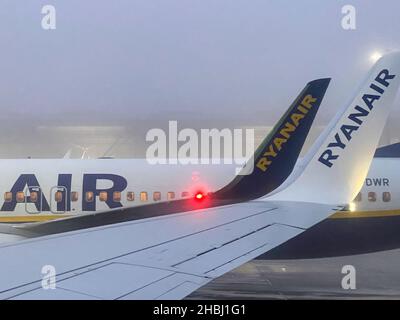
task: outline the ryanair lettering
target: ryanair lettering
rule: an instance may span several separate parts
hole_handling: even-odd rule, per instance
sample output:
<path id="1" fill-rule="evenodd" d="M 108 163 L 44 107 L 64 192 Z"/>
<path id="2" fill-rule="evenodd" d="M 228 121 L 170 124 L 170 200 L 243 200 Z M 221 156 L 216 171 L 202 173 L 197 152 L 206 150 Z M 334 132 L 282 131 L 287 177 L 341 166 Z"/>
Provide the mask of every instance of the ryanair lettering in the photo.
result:
<path id="1" fill-rule="evenodd" d="M 317 100 L 317 98 L 313 98 L 310 94 L 304 97 L 300 105 L 297 106 L 296 111 L 290 115 L 290 120 L 285 123 L 280 130 L 278 135 L 274 138 L 272 142 L 265 150 L 261 158 L 257 162 L 256 167 L 265 172 L 268 168 L 272 162 L 273 158 L 275 158 L 283 147 L 284 144 L 288 141 L 299 125 L 301 121 L 309 111 Z"/>
<path id="2" fill-rule="evenodd" d="M 354 112 L 350 114 L 347 119 L 351 121 L 350 122 L 341 126 L 340 131 L 335 134 L 334 139 L 320 156 L 318 160 L 320 162 L 324 165 L 330 168 L 339 157 L 338 151 L 344 149 L 349 141 L 351 141 L 354 134 L 359 128 L 363 124 L 364 120 L 370 113 L 373 110 L 375 101 L 379 100 L 384 93 L 386 88 L 390 86 L 390 80 L 396 77 L 386 69 L 382 69 L 376 77 L 369 87 L 372 91 L 364 94 L 362 98 L 364 105 L 362 106 L 356 105 L 354 108 Z"/>

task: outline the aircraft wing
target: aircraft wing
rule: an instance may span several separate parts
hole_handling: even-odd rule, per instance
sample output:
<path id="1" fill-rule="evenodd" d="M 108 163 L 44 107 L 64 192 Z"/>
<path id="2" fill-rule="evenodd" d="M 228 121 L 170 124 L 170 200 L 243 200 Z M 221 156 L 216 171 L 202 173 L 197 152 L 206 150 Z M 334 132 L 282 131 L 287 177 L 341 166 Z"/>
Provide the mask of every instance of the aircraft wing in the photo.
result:
<path id="1" fill-rule="evenodd" d="M 0 277 L 0 298 L 5 299 L 180 299 L 212 280 L 284 242 L 297 235 L 337 210 L 331 206 L 312 203 L 252 201 L 243 203 L 121 223 L 64 233 L 22 241 L 0 247 L 2 261 Z M 41 269 L 48 264 L 56 269 L 56 290 L 42 288 L 43 275 Z"/>

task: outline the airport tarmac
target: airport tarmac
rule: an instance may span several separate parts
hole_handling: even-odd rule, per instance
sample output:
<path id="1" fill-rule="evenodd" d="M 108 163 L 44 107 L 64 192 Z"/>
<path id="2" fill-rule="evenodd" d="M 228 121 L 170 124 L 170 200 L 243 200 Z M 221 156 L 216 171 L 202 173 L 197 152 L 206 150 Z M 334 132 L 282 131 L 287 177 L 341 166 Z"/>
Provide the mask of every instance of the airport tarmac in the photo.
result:
<path id="1" fill-rule="evenodd" d="M 400 249 L 388 251 L 352 256 L 320 259 L 294 260 L 254 260 L 226 274 L 191 294 L 187 299 L 400 299 Z M 344 265 L 353 265 L 356 272 L 356 289 L 344 290 L 341 285 L 343 277 L 347 275 L 341 273 Z"/>

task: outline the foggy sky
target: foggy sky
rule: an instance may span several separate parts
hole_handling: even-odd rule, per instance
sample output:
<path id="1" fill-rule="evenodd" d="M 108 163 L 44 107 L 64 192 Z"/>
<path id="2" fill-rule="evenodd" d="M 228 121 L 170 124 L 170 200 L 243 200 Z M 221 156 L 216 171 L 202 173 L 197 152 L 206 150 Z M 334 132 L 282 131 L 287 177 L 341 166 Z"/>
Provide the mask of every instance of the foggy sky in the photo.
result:
<path id="1" fill-rule="evenodd" d="M 400 49 L 400 4 L 397 0 L 389 1 L 360 0 L 356 1 L 283 0 L 233 0 L 117 0 L 80 0 L 46 1 L 0 0 L 0 120 L 0 156 L 15 157 L 33 155 L 60 156 L 73 144 L 102 144 L 105 150 L 110 143 L 122 140 L 128 149 L 143 142 L 145 130 L 155 127 L 165 127 L 168 120 L 178 120 L 183 127 L 260 127 L 273 125 L 308 81 L 322 77 L 333 78 L 316 120 L 317 126 L 323 126 L 357 88 L 372 63 L 369 56 L 375 51 L 384 52 Z M 57 11 L 57 30 L 46 31 L 41 28 L 41 7 L 46 4 L 53 4 Z M 354 5 L 357 11 L 357 29 L 348 31 L 341 28 L 341 7 L 346 4 Z M 400 117 L 399 95 L 386 134 L 387 140 L 400 138 L 400 130 L 396 124 Z M 60 127 L 67 129 L 51 131 Z"/>

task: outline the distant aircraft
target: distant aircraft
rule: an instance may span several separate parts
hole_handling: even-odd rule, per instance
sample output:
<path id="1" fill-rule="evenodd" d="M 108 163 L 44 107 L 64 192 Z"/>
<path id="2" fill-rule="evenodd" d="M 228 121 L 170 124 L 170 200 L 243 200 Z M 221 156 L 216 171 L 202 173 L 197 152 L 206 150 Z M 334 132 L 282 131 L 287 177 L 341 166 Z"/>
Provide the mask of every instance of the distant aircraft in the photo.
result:
<path id="1" fill-rule="evenodd" d="M 0 246 L 0 298 L 9 299 L 178 299 L 184 297 L 213 279 L 295 237 L 332 214 L 340 207 L 354 199 L 364 182 L 382 131 L 399 85 L 400 65 L 400 53 L 393 53 L 385 56 L 377 62 L 351 103 L 339 112 L 299 165 L 282 184 L 269 187 L 259 184 L 266 196 L 253 187 L 249 193 L 235 201 L 223 191 L 215 198 L 208 198 L 211 203 L 204 209 L 193 210 L 192 199 L 171 201 L 128 208 L 121 208 L 36 224 L 4 227 L 10 235 L 13 228 L 18 236 L 29 239 Z M 275 178 L 278 182 L 284 173 L 273 169 L 277 166 L 288 172 L 292 169 L 301 149 L 302 143 L 294 131 L 290 144 L 278 151 L 280 156 L 268 161 L 269 169 L 263 170 L 259 167 L 242 181 L 247 184 L 247 178 L 256 182 L 263 181 L 259 176 L 264 176 L 266 181 Z M 51 265 L 56 272 L 56 290 L 46 290 L 42 286 L 42 268 Z M 268 147 L 281 133 L 279 124 L 264 147 Z M 267 152 L 255 154 L 255 162 L 261 161 L 258 156 L 264 157 Z M 253 198 L 252 191 L 259 197 L 254 200 L 242 200 Z M 240 192 L 246 193 L 246 189 L 239 188 Z"/>
<path id="2" fill-rule="evenodd" d="M 112 209 L 187 198 L 199 200 L 210 192 L 218 190 L 231 180 L 235 171 L 231 166 L 179 165 L 151 165 L 144 159 L 70 159 L 69 151 L 62 159 L 32 159 L 0 160 L 0 172 L 2 176 L 0 183 L 0 191 L 4 196 L 0 209 L 0 223 L 16 223 L 46 221 L 84 213 L 92 213 Z M 306 138 L 329 83 L 330 79 L 320 79 L 308 83 L 291 105 L 281 120 L 272 131 L 272 135 L 276 136 L 276 140 L 271 140 L 271 135 L 267 136 L 256 151 L 254 156 L 250 161 L 256 165 L 259 161 L 265 169 L 270 158 L 274 158 L 273 164 L 268 164 L 268 170 L 261 175 L 257 170 L 249 174 L 236 177 L 229 186 L 214 195 L 220 198 L 232 198 L 236 201 L 238 197 L 258 197 L 274 190 L 290 175 Z M 285 162 L 281 161 L 284 156 L 284 148 L 291 151 Z M 268 154 L 271 147 L 274 156 Z"/>

